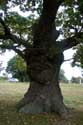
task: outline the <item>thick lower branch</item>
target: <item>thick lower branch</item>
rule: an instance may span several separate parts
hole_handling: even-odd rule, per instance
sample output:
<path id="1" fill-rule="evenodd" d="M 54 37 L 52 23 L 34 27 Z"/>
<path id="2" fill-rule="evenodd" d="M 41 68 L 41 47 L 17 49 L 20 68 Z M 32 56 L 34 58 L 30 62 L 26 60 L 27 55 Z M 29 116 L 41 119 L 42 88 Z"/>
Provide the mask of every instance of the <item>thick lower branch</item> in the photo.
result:
<path id="1" fill-rule="evenodd" d="M 9 39 L 13 41 L 13 42 L 18 44 L 21 45 L 25 46 L 27 49 L 29 46 L 29 45 L 27 41 L 18 37 L 18 36 L 12 34 L 9 27 L 5 24 L 5 21 L 1 18 L 0 17 L 0 22 L 2 25 L 4 29 L 4 35 L 0 35 L 0 39 L 7 40 Z"/>
<path id="2" fill-rule="evenodd" d="M 25 54 L 24 56 L 23 52 L 18 49 L 13 45 L 9 45 L 4 44 L 0 45 L 1 50 L 2 49 L 6 49 L 15 51 L 18 55 L 25 59 Z"/>
<path id="3" fill-rule="evenodd" d="M 61 44 L 62 48 L 63 51 L 71 48 L 83 42 L 82 38 L 83 40 L 83 32 L 78 32 L 80 33 L 77 33 L 73 36 L 68 38 L 61 41 L 62 42 L 58 44 Z"/>

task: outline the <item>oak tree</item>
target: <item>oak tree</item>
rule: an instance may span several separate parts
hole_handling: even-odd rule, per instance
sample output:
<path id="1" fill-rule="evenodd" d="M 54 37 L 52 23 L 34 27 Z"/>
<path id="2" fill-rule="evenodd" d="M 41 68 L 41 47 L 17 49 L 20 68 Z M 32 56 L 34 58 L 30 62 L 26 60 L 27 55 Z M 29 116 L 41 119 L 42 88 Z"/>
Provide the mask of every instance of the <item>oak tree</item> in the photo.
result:
<path id="1" fill-rule="evenodd" d="M 49 0 L 10 0 L 12 1 L 8 0 L 6 1 L 4 0 L 0 2 L 0 9 L 1 7 L 0 16 L 0 46 L 4 52 L 5 49 L 13 50 L 21 56 L 25 61 L 27 65 L 29 70 L 27 73 L 29 74 L 30 80 L 30 87 L 27 91 L 23 98 L 20 102 L 18 106 L 20 111 L 22 112 L 34 114 L 36 113 L 49 112 L 55 112 L 62 116 L 67 116 L 68 110 L 63 101 L 63 98 L 59 84 L 59 73 L 61 65 L 64 61 L 64 57 L 63 52 L 81 43 L 82 43 L 83 35 L 83 11 L 82 7 L 83 3 L 82 0 Z M 22 13 L 15 11 L 18 7 L 21 12 Z M 58 39 L 60 35 L 65 36 L 61 39 Z M 25 12 L 27 15 L 27 17 L 24 17 Z"/>

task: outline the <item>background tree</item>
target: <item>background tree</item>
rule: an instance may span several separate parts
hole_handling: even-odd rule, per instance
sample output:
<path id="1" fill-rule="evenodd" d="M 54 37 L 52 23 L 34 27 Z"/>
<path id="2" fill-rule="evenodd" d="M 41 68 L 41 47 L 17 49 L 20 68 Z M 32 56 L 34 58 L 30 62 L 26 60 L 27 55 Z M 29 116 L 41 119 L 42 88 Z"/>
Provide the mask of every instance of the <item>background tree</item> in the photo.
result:
<path id="1" fill-rule="evenodd" d="M 80 82 L 83 83 L 83 78 L 79 77 L 72 77 L 71 80 L 72 83 L 75 83 L 80 84 Z"/>
<path id="2" fill-rule="evenodd" d="M 82 44 L 78 46 L 76 52 L 73 56 L 74 60 L 73 60 L 72 64 L 73 68 L 75 66 L 79 66 L 77 67 L 83 68 L 83 45 Z"/>
<path id="3" fill-rule="evenodd" d="M 19 79 L 19 81 L 24 82 L 29 81 L 29 80 L 26 69 L 26 64 L 22 58 L 19 56 L 17 55 L 15 56 L 11 59 L 8 61 L 8 64 L 6 70 L 7 72 L 12 74 L 12 77 Z"/>
<path id="4" fill-rule="evenodd" d="M 29 1 L 23 0 L 6 0 L 8 1 L 3 0 L 0 5 L 2 11 L 0 13 L 0 42 L 0 46 L 3 50 L 7 49 L 11 49 L 15 51 L 17 53 L 24 59 L 26 63 L 29 68 L 29 74 L 31 82 L 29 90 L 27 92 L 24 97 L 20 102 L 19 104 L 19 108 L 21 112 L 31 113 L 54 112 L 55 112 L 66 118 L 68 112 L 68 108 L 64 105 L 63 99 L 59 85 L 59 75 L 61 64 L 63 63 L 64 59 L 63 52 L 68 49 L 72 48 L 78 44 L 82 43 L 83 37 L 83 10 L 82 12 L 83 2 L 80 0 L 50 0 L 52 1 L 46 0 L 27 0 Z M 13 7 L 18 7 L 21 12 L 23 12 L 20 16 L 19 13 L 15 12 L 11 12 L 12 8 L 16 9 Z M 27 18 L 23 17 L 24 13 L 25 13 L 28 12 L 27 17 Z M 59 40 L 60 39 L 58 39 L 60 35 L 64 36 L 64 38 Z M 62 10 L 60 11 L 59 9 L 62 5 Z"/>
<path id="5" fill-rule="evenodd" d="M 61 83 L 68 83 L 68 79 L 66 78 L 65 73 L 63 69 L 60 70 L 59 79 Z"/>
<path id="6" fill-rule="evenodd" d="M 72 66 L 73 67 L 78 66 L 76 67 L 80 68 L 82 76 L 83 76 L 83 44 L 80 44 L 79 46 L 75 48 L 76 50 L 76 51 L 73 56 L 73 60 L 71 64 Z"/>

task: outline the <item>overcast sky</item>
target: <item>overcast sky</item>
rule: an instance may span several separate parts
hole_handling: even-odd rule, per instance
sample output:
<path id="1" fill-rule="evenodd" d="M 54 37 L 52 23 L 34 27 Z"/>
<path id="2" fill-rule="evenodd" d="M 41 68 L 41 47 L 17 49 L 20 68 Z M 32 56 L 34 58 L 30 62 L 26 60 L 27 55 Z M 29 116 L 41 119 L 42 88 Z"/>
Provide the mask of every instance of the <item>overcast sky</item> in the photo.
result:
<path id="1" fill-rule="evenodd" d="M 71 65 L 72 59 L 71 61 L 67 61 L 62 64 L 61 68 L 64 69 L 66 77 L 70 80 L 72 76 L 77 77 L 83 75 L 81 73 L 81 69 L 75 66 L 74 69 Z M 65 60 L 70 59 L 71 59 L 74 53 L 75 52 L 71 49 L 64 52 L 64 54 Z"/>

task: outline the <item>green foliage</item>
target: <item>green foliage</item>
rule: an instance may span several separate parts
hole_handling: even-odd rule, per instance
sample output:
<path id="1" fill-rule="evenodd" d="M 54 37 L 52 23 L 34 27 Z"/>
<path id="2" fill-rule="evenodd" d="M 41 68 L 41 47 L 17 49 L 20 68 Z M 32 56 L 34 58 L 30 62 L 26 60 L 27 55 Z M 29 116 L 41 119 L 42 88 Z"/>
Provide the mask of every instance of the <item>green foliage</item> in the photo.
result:
<path id="1" fill-rule="evenodd" d="M 12 33 L 21 38 L 23 39 L 21 40 L 26 40 L 26 43 L 32 43 L 32 25 L 37 19 L 41 13 L 43 0 L 11 0 L 12 1 L 8 0 L 7 1 L 3 0 L 3 1 L 1 0 L 0 9 L 3 12 L 0 12 L 0 17 L 4 18 L 5 23 L 8 25 Z M 57 13 L 56 26 L 62 30 L 64 38 L 65 37 L 72 36 L 73 33 L 80 30 L 83 24 L 82 15 L 83 11 L 82 13 L 83 2 L 82 0 L 78 0 L 78 2 L 74 0 L 65 0 L 64 2 L 63 0 L 62 9 L 63 7 L 62 11 L 61 11 Z M 19 42 L 17 43 L 16 43 L 19 47 L 20 48 L 24 45 L 23 44 L 22 42 L 20 46 L 19 46 Z M 0 30 L 0 34 L 2 34 L 2 30 L 4 33 L 4 31 L 1 27 Z M 4 41 L 0 41 L 1 44 L 2 42 L 2 45 Z M 13 47 L 15 43 L 13 42 Z M 5 48 L 9 48 L 6 46 L 5 46 Z M 4 8 L 3 6 L 4 4 Z M 6 42 L 4 43 L 6 44 Z"/>
<path id="2" fill-rule="evenodd" d="M 8 61 L 8 65 L 6 70 L 7 72 L 12 74 L 12 76 L 19 79 L 19 81 L 23 81 L 21 82 L 25 81 L 28 81 L 29 79 L 27 74 L 27 70 L 26 72 L 27 68 L 26 63 L 24 61 L 21 57 L 17 55 L 18 56 L 15 56 L 11 59 Z"/>
<path id="3" fill-rule="evenodd" d="M 63 11 L 58 12 L 57 18 L 56 22 L 58 26 L 61 26 L 61 29 L 63 33 L 63 37 L 68 38 L 66 37 L 70 37 L 76 32 L 77 32 L 81 31 L 83 24 L 83 15 L 81 9 L 82 8 L 81 5 L 83 6 L 83 4 L 80 3 L 83 3 L 82 0 L 78 0 L 78 2 L 73 0 L 69 1 L 71 0 L 67 0 L 63 3 L 62 10 Z"/>
<path id="4" fill-rule="evenodd" d="M 59 27 L 61 25 L 63 33 L 63 35 L 65 38 L 70 37 L 74 34 L 78 32 L 83 32 L 83 0 L 76 0 L 78 1 L 70 0 L 66 0 L 63 5 L 64 8 L 62 12 L 59 12 L 58 16 L 57 14 L 57 18 L 60 20 L 57 20 L 57 24 L 59 24 Z M 72 66 L 77 66 L 83 68 L 83 44 L 81 43 L 80 45 L 76 47 L 76 52 L 73 57 L 74 57 L 74 59 L 72 63 Z M 83 41 L 83 39 L 78 39 L 78 41 Z"/>
<path id="5" fill-rule="evenodd" d="M 23 41 L 21 42 L 15 40 L 17 39 L 12 37 L 12 41 L 14 42 L 11 42 L 11 40 L 2 38 L 2 40 L 0 37 L 0 48 L 4 50 L 7 49 L 13 49 L 15 50 L 13 51 L 17 50 L 13 48 L 15 48 L 15 46 L 20 47 L 18 48 L 22 50 L 21 51 L 27 48 L 27 47 L 30 43 L 30 47 L 32 44 L 32 26 L 35 21 L 38 17 L 39 14 L 37 13 L 41 9 L 40 4 L 42 4 L 41 0 L 40 1 L 35 1 L 35 5 L 36 4 L 39 2 L 39 3 L 36 7 L 34 6 L 33 8 L 33 1 L 19 0 L 11 0 L 11 1 L 9 0 L 5 1 L 5 0 L 2 2 L 1 0 L 0 9 L 0 16 L 4 21 L 4 22 L 9 28 L 12 34 L 17 36 L 17 38 L 19 38 Z M 0 36 L 5 35 L 4 28 L 2 24 L 0 22 Z M 7 47 L 10 46 L 11 43 L 11 47 Z M 26 47 L 24 46 L 26 43 Z M 36 16 L 35 14 L 36 12 Z M 6 34 L 7 36 L 7 33 Z M 22 48 L 24 49 L 21 49 Z"/>
<path id="6" fill-rule="evenodd" d="M 82 0 L 78 0 L 79 4 L 79 11 L 80 9 L 82 16 L 83 14 L 83 1 Z"/>
<path id="7" fill-rule="evenodd" d="M 81 67 L 83 70 L 83 45 L 82 44 L 78 46 L 76 52 L 73 57 L 74 57 L 74 59 L 72 63 L 73 68 L 75 66 Z"/>

